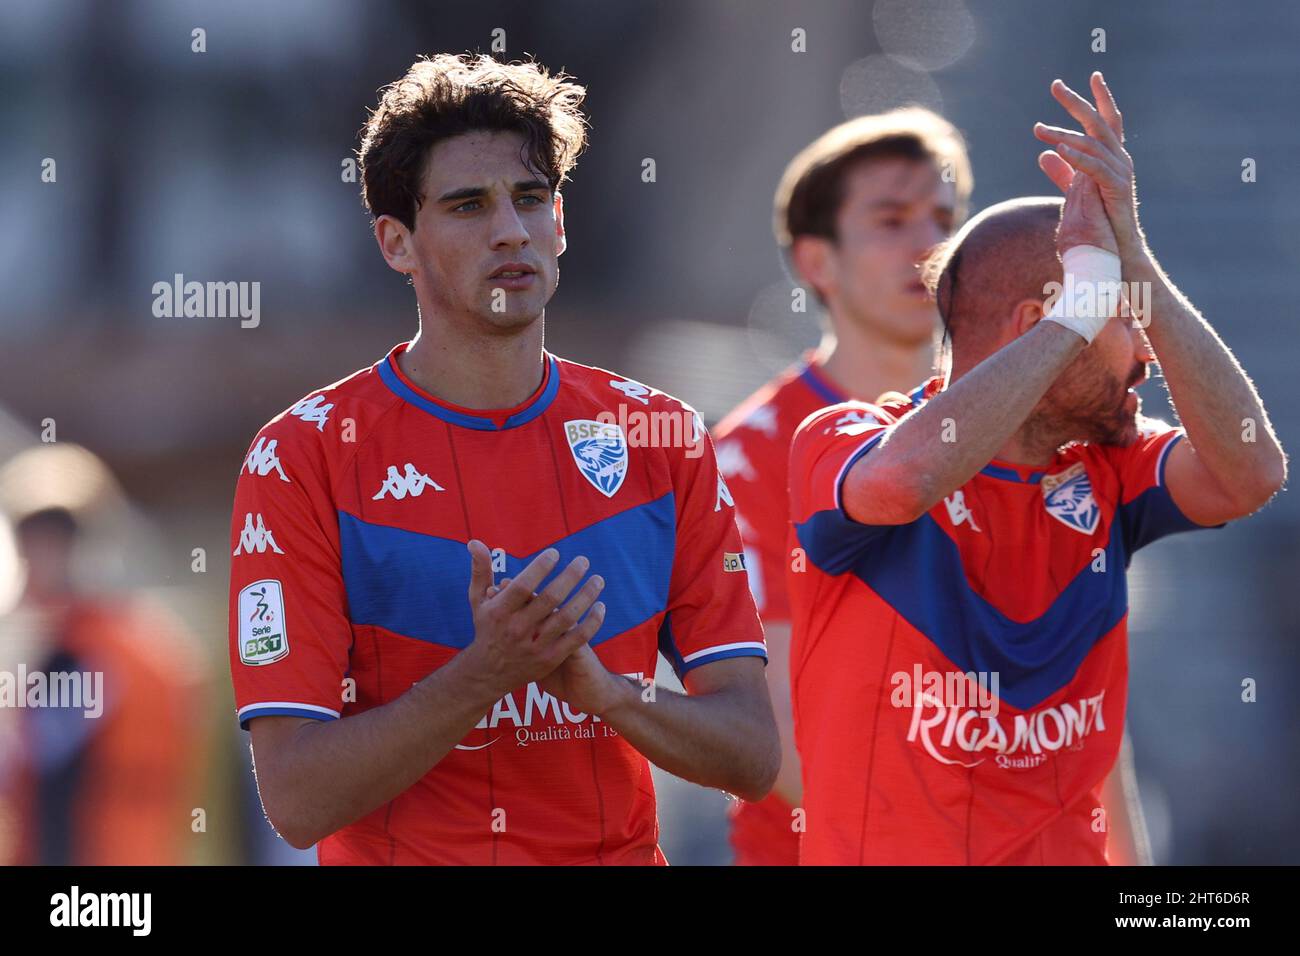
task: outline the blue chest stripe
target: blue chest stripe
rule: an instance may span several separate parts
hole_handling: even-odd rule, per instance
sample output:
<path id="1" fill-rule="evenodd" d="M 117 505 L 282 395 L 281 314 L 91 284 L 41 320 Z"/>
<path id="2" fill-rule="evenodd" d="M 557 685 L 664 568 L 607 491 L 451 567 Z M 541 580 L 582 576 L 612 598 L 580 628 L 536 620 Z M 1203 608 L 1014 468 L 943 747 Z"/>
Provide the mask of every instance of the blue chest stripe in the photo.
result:
<path id="1" fill-rule="evenodd" d="M 470 557 L 463 541 L 369 523 L 341 510 L 339 520 L 343 575 L 353 624 L 378 626 L 412 638 L 462 650 L 473 640 L 473 625 L 467 597 L 470 575 Z M 599 644 L 656 616 L 666 608 L 676 540 L 674 495 L 670 492 L 656 500 L 628 509 L 551 543 L 562 555 L 556 573 L 580 553 L 591 560 L 590 574 L 600 574 L 607 582 L 600 598 L 607 606 L 606 618 L 591 644 Z M 528 555 L 506 555 L 504 576 L 516 577 L 543 548 Z"/>
<path id="2" fill-rule="evenodd" d="M 1126 554 L 1122 521 L 1115 515 L 1105 553 L 1106 571 L 1093 572 L 1091 561 L 1070 582 L 1042 616 L 1025 624 L 1011 620 L 969 586 L 956 543 L 927 515 L 912 524 L 884 529 L 851 563 L 842 550 L 835 558 L 836 568 L 826 573 L 853 573 L 963 671 L 998 671 L 1001 698 L 1019 709 L 1030 709 L 1069 684 L 1094 645 L 1120 622 L 1127 610 Z M 835 534 L 819 523 L 837 525 L 844 520 L 836 511 L 820 512 L 796 529 L 811 561 L 823 568 L 816 550 Z M 878 640 L 880 635 L 862 634 L 862 640 Z"/>

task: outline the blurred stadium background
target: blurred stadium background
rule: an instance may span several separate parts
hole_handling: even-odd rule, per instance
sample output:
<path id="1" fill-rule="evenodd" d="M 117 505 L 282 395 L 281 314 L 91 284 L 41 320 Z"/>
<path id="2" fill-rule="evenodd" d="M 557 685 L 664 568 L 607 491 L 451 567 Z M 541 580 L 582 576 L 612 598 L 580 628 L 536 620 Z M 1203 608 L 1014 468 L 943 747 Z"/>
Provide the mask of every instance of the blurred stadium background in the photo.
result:
<path id="1" fill-rule="evenodd" d="M 377 255 L 355 184 L 341 174 L 374 93 L 422 53 L 491 49 L 494 28 L 504 29 L 507 58 L 530 54 L 588 85 L 592 143 L 565 192 L 569 246 L 546 330 L 552 351 L 643 379 L 696 405 L 710 424 L 817 338 L 817 318 L 789 313 L 789 283 L 770 232 L 771 196 L 782 168 L 799 148 L 844 117 L 916 101 L 942 111 L 967 134 L 977 181 L 972 208 L 1051 187 L 1036 167 L 1032 122 L 1065 120 L 1046 90 L 1056 75 L 1078 85 L 1101 67 L 1124 108 L 1147 232 L 1157 256 L 1252 372 L 1287 449 L 1300 450 L 1295 293 L 1300 264 L 1299 6 L 1170 1 L 1093 7 L 1032 2 L 685 0 L 658 4 L 548 0 L 546 4 L 231 0 L 217 5 L 173 0 L 9 0 L 0 7 L 0 210 L 0 465 L 38 442 L 49 418 L 60 442 L 84 444 L 108 465 L 123 491 L 89 533 L 77 563 L 91 587 L 167 609 L 174 617 L 146 639 L 161 657 L 184 658 L 194 776 L 167 857 L 199 863 L 314 861 L 274 839 L 259 812 L 247 767 L 247 738 L 236 729 L 225 654 L 228 533 L 234 481 L 255 429 L 307 391 L 373 362 L 416 329 L 413 294 Z M 1132 585 L 1130 729 L 1157 863 L 1293 863 L 1299 861 L 1300 713 L 1300 503 L 1290 492 L 1252 521 L 1209 538 L 1174 538 L 1136 560 Z M 662 844 L 672 863 L 728 863 L 724 796 L 660 775 Z M 261 320 L 154 318 L 152 286 L 179 273 L 189 279 L 261 283 Z M 14 656 L 24 619 L 11 609 L 21 573 L 7 528 L 0 535 L 0 662 Z M 12 806 L 0 810 L 0 861 L 33 824 Z M 0 720 L 0 790 L 20 754 Z M 1158 384 L 1146 393 L 1147 413 L 1164 413 Z M 1257 702 L 1242 703 L 1242 680 L 1257 681 Z M 641 182 L 643 158 L 657 162 L 656 182 Z M 205 829 L 194 833 L 189 807 L 205 809 Z M 791 51 L 794 29 L 805 29 L 807 52 Z M 57 181 L 41 181 L 44 159 L 56 160 Z M 1257 181 L 1242 182 L 1244 159 L 1256 161 Z M 194 28 L 205 30 L 206 52 L 192 52 Z M 206 571 L 193 571 L 194 548 L 206 550 Z"/>

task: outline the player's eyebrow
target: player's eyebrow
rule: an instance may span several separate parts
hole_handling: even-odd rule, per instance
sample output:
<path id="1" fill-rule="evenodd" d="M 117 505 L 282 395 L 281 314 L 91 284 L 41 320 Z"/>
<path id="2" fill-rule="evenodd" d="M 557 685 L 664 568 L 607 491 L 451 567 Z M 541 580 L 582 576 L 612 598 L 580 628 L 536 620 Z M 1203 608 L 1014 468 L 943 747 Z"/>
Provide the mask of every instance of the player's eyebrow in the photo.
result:
<path id="1" fill-rule="evenodd" d="M 868 208 L 869 212 L 906 212 L 912 209 L 917 203 L 894 199 L 886 198 L 871 202 Z M 953 204 L 945 203 L 935 204 L 933 213 L 937 218 L 951 222 L 955 215 L 955 208 Z"/>
<path id="2" fill-rule="evenodd" d="M 897 211 L 909 208 L 913 204 L 901 200 L 885 198 L 873 201 L 869 207 L 872 211 L 879 210 Z"/>
<path id="3" fill-rule="evenodd" d="M 438 202 L 445 202 L 485 197 L 489 190 L 483 186 L 469 186 L 447 192 L 438 197 Z M 513 192 L 527 192 L 541 190 L 549 192 L 551 188 L 548 182 L 542 179 L 521 180 L 513 184 Z"/>
<path id="4" fill-rule="evenodd" d="M 478 198 L 487 195 L 487 188 L 480 186 L 471 186 L 450 191 L 443 194 L 438 198 L 438 202 L 443 202 L 473 198 Z"/>

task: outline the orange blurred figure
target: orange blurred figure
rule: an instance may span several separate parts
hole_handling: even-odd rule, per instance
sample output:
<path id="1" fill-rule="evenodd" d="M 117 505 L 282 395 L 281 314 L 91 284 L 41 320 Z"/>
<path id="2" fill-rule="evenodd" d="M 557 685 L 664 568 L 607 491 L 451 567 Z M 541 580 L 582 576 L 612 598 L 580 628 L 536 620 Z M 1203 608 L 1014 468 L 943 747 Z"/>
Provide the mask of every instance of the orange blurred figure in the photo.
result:
<path id="1" fill-rule="evenodd" d="M 0 472 L 0 506 L 14 524 L 16 551 L 26 572 L 16 606 L 0 620 L 0 864 L 166 865 L 186 862 L 200 750 L 200 675 L 193 639 L 171 614 L 130 592 L 99 594 L 81 583 L 77 568 L 85 559 L 87 528 L 124 503 L 105 465 L 83 448 L 61 444 L 35 447 L 15 456 Z"/>

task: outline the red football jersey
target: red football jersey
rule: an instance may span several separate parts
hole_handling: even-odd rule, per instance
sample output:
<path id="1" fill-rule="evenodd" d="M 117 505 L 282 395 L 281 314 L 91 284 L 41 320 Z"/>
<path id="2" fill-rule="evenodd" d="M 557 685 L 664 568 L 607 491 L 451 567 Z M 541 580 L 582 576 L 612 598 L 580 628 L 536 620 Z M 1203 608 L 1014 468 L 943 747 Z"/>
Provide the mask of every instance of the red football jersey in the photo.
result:
<path id="1" fill-rule="evenodd" d="M 387 704 L 471 643 L 475 634 L 467 592 L 471 565 L 465 542 L 478 537 L 492 550 L 495 574 L 515 577 L 540 551 L 556 547 L 563 566 L 580 553 L 605 580 L 606 619 L 591 644 L 607 669 L 649 679 L 661 651 L 679 673 L 735 656 L 765 656 L 760 626 L 744 573 L 739 533 L 708 435 L 691 407 L 623 376 L 545 355 L 545 377 L 534 394 L 515 409 L 473 410 L 444 403 L 407 380 L 396 360 L 403 343 L 380 362 L 303 399 L 261 429 L 240 472 L 232 531 L 230 659 L 241 726 L 261 715 L 289 714 L 330 721 Z M 606 724 L 529 684 L 504 696 L 455 749 L 406 792 L 318 844 L 321 863 L 560 864 L 662 863 L 650 764 Z M 640 412 L 679 428 L 664 442 L 634 425 Z"/>
<path id="2" fill-rule="evenodd" d="M 882 406 L 852 403 L 824 409 L 799 427 L 791 458 L 792 545 L 804 552 L 787 573 L 793 611 L 792 679 L 797 741 L 802 761 L 807 823 L 800 847 L 803 864 L 1077 864 L 1105 862 L 1106 827 L 1098 791 L 1117 757 L 1124 723 L 1127 673 L 1127 568 L 1133 552 L 1165 534 L 1201 527 L 1182 514 L 1163 483 L 1164 462 L 1183 431 L 1146 419 L 1139 442 L 1127 447 L 1075 443 L 1064 448 L 1047 468 L 1032 469 L 994 461 L 914 523 L 874 528 L 852 520 L 842 508 L 840 489 L 851 465 L 874 448 L 896 423 L 938 389 L 938 379 L 907 403 Z"/>
<path id="3" fill-rule="evenodd" d="M 789 624 L 790 617 L 784 572 L 790 560 L 787 538 L 790 529 L 787 474 L 791 441 L 799 424 L 815 410 L 847 399 L 812 361 L 811 351 L 801 361 L 756 392 L 721 421 L 715 429 L 719 467 L 733 495 L 745 551 L 746 563 L 759 614 L 765 624 Z M 736 801 L 731 810 L 731 841 L 738 865 L 795 865 L 798 861 L 798 833 L 793 829 L 792 805 L 774 792 L 760 802 Z"/>

